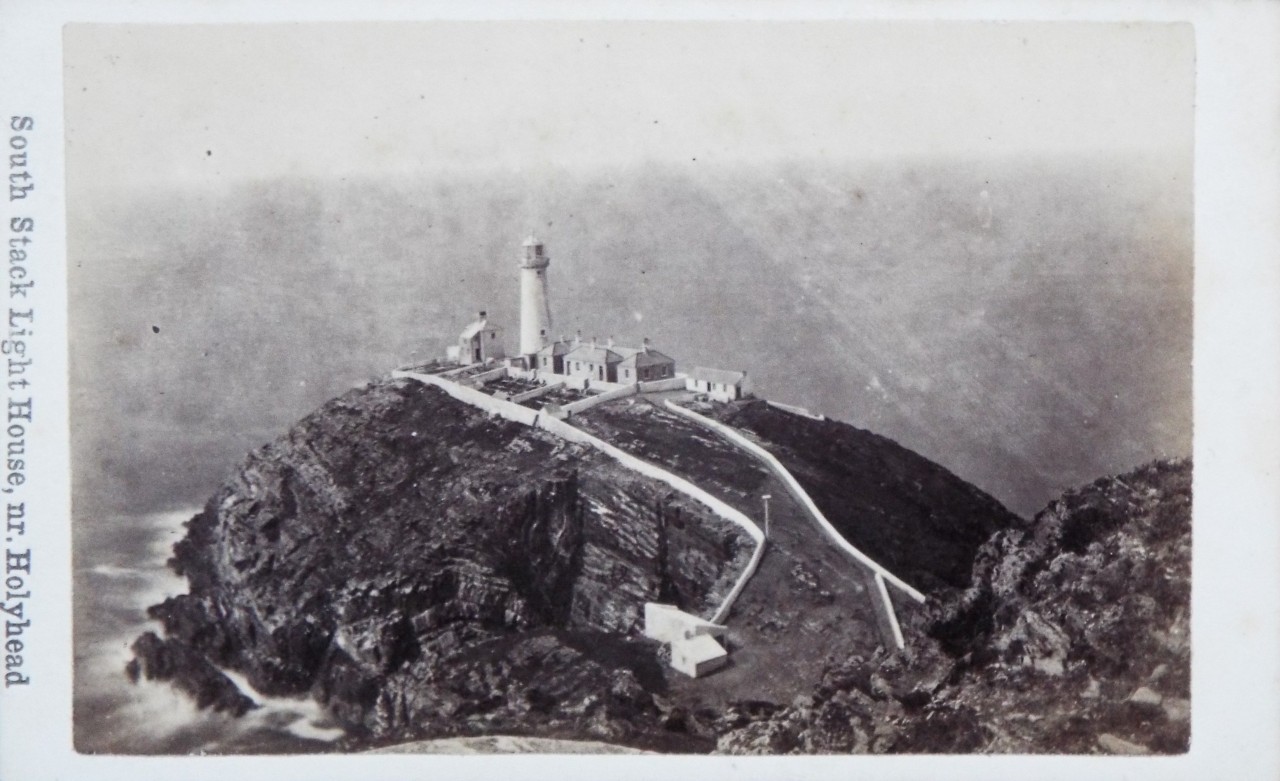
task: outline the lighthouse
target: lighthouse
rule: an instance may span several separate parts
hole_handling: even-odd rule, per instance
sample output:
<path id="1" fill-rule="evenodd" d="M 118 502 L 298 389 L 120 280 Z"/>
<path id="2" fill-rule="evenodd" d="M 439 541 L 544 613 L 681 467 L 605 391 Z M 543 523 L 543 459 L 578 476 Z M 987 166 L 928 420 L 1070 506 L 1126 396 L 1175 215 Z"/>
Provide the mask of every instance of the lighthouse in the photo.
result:
<path id="1" fill-rule="evenodd" d="M 521 280 L 520 332 L 519 353 L 529 359 L 531 365 L 535 353 L 547 344 L 551 325 L 551 320 L 547 288 L 547 269 L 550 262 L 542 243 L 532 235 L 522 243 L 523 252 L 519 264 Z"/>

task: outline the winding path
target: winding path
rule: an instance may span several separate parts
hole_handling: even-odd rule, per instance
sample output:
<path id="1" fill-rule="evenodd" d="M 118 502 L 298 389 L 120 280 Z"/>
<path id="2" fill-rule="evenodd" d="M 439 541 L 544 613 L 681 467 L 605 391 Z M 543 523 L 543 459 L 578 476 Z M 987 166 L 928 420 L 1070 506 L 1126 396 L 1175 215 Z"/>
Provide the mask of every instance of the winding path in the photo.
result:
<path id="1" fill-rule="evenodd" d="M 715 514 L 743 529 L 755 542 L 755 550 L 727 596 L 708 620 L 718 624 L 724 623 L 734 603 L 756 570 L 764 553 L 765 537 L 759 526 L 746 515 L 689 481 L 612 445 L 590 433 L 565 422 L 512 402 L 494 397 L 440 376 L 417 372 L 396 370 L 391 377 L 410 379 L 439 388 L 455 399 L 509 420 L 546 431 L 565 440 L 588 445 L 604 453 L 627 468 L 664 483 L 710 509 Z"/>
<path id="2" fill-rule="evenodd" d="M 906 646 L 897 617 L 886 587 L 886 583 L 894 586 L 918 603 L 925 603 L 925 595 L 902 580 L 854 546 L 838 532 L 795 478 L 776 457 L 732 427 L 674 403 L 669 398 L 663 403 L 667 409 L 714 432 L 760 461 L 781 480 L 795 499 L 804 507 L 808 514 L 837 546 L 873 573 L 884 617 L 890 626 L 896 645 L 900 650 Z"/>

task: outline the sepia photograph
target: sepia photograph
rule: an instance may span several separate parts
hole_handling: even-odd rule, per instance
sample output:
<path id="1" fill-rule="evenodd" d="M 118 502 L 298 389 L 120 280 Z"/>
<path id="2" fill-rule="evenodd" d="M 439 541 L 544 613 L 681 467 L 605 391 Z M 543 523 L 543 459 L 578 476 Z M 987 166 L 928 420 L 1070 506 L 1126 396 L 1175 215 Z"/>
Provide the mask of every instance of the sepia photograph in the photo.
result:
<path id="1" fill-rule="evenodd" d="M 1193 195 L 1196 36 L 1190 24 L 1045 22 L 515 21 L 179 25 L 69 24 L 63 30 L 74 661 L 74 748 L 82 754 L 525 753 L 1182 755 L 1191 745 Z"/>

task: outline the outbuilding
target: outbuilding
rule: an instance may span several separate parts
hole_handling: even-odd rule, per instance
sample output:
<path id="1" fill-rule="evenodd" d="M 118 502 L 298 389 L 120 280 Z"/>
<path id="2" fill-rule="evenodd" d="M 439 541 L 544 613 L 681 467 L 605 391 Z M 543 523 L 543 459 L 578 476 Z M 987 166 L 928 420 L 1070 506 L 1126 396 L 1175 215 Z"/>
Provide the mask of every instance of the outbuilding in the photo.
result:
<path id="1" fill-rule="evenodd" d="M 486 311 L 480 311 L 478 319 L 467 326 L 461 333 L 455 350 L 451 347 L 448 351 L 449 357 L 462 364 L 481 363 L 505 359 L 501 327 L 488 323 Z"/>
<path id="2" fill-rule="evenodd" d="M 651 602 L 645 604 L 645 636 L 670 645 L 671 667 L 691 677 L 701 677 L 727 664 L 727 651 L 716 638 L 724 636 L 727 631 L 726 627 L 684 612 L 672 605 Z"/>
<path id="3" fill-rule="evenodd" d="M 696 367 L 688 373 L 686 380 L 686 389 L 706 394 L 715 400 L 727 402 L 742 398 L 750 393 L 749 381 L 746 372 Z"/>

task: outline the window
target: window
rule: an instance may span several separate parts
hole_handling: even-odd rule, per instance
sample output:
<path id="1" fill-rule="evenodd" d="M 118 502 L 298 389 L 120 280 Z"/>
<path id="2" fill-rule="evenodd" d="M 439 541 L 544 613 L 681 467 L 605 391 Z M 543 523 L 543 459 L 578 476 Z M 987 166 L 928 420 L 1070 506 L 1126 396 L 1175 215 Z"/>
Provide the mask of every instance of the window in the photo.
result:
<path id="1" fill-rule="evenodd" d="M 631 377 L 631 373 L 629 369 L 624 369 L 624 377 L 629 379 Z"/>

